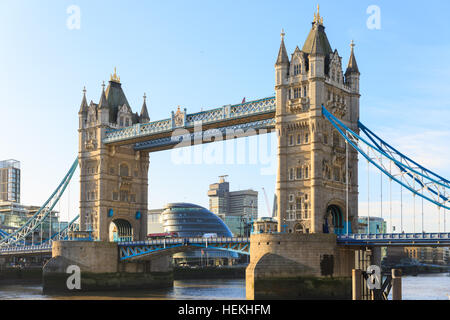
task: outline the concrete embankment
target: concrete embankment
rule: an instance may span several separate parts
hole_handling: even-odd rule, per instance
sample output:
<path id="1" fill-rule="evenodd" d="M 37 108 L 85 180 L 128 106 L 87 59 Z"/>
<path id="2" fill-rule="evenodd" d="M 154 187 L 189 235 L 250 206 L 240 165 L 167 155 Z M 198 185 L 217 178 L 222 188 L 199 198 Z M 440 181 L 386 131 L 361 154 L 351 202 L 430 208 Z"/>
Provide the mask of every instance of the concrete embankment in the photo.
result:
<path id="1" fill-rule="evenodd" d="M 76 278 L 79 278 L 80 288 L 74 288 L 79 291 L 102 291 L 132 289 L 148 289 L 169 287 L 173 285 L 173 271 L 170 264 L 169 256 L 164 256 L 145 261 L 119 262 L 117 243 L 106 242 L 88 242 L 62 241 L 53 243 L 52 254 L 53 258 L 43 267 L 43 293 L 68 292 L 73 292 L 68 281 L 76 286 Z M 72 271 L 73 278 L 68 280 L 71 275 L 68 270 L 80 270 L 78 276 Z"/>

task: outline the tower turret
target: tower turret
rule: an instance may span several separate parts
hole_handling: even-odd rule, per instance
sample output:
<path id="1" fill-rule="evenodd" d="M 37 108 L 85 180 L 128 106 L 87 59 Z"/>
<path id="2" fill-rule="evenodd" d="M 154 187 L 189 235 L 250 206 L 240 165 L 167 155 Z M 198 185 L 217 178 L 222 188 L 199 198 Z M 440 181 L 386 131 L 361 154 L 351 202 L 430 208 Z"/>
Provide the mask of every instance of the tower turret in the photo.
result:
<path id="1" fill-rule="evenodd" d="M 141 112 L 139 118 L 139 122 L 142 123 L 146 123 L 150 122 L 150 118 L 148 112 L 146 104 L 146 97 L 147 99 L 145 92 L 143 98 L 144 98 L 143 105 L 141 109 Z"/>
<path id="2" fill-rule="evenodd" d="M 80 106 L 79 115 L 79 128 L 81 129 L 84 125 L 87 119 L 88 107 L 86 96 L 86 89 L 84 86 L 83 91 L 83 96 L 82 101 Z"/>
<path id="3" fill-rule="evenodd" d="M 285 34 L 283 29 L 281 35 L 281 42 L 279 51 L 277 59 L 275 66 L 276 72 L 276 85 L 282 85 L 286 83 L 289 67 L 290 63 L 285 46 L 284 39 Z"/>
<path id="4" fill-rule="evenodd" d="M 106 97 L 105 90 L 105 84 L 103 81 L 102 88 L 102 92 L 98 107 L 98 117 L 99 119 L 101 124 L 109 124 L 110 120 L 109 116 L 110 112 L 109 104 Z"/>
<path id="5" fill-rule="evenodd" d="M 352 39 L 351 46 L 351 52 L 347 69 L 345 73 L 347 86 L 348 85 L 349 85 L 354 93 L 359 93 L 359 86 L 360 74 L 356 60 L 354 53 L 354 49 L 355 45 L 353 40 Z"/>

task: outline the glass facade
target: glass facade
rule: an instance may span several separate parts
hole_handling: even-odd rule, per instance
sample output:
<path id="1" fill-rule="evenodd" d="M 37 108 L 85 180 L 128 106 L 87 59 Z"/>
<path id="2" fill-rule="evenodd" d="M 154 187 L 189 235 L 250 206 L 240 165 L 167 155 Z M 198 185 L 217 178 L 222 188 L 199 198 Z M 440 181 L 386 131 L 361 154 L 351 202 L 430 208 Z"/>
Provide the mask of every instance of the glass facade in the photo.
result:
<path id="1" fill-rule="evenodd" d="M 175 203 L 167 205 L 162 213 L 162 217 L 164 232 L 170 233 L 175 232 L 181 237 L 201 237 L 205 234 L 217 234 L 218 237 L 232 237 L 231 231 L 223 221 L 213 213 L 205 208 L 197 205 L 186 203 Z M 177 261 L 191 262 L 195 261 L 198 262 L 203 259 L 234 259 L 239 256 L 235 253 L 210 249 L 199 249 L 175 254 L 173 258 Z"/>
<path id="2" fill-rule="evenodd" d="M 0 201 L 8 201 L 13 202 L 20 203 L 20 162 L 15 160 L 7 160 L 3 161 L 0 161 Z"/>
<path id="3" fill-rule="evenodd" d="M 358 233 L 363 234 L 369 233 L 372 234 L 383 234 L 387 232 L 387 226 L 385 220 L 379 217 L 370 217 L 369 222 L 368 224 L 368 217 L 359 217 L 358 220 Z"/>
<path id="4" fill-rule="evenodd" d="M 0 202 L 0 229 L 7 233 L 13 233 L 27 222 L 39 209 L 39 207 L 33 206 L 26 206 L 11 202 Z M 63 229 L 67 224 L 67 222 L 59 222 L 58 212 L 52 211 L 42 224 L 42 228 L 38 227 L 34 232 L 34 235 L 30 235 L 27 239 L 28 244 L 32 242 L 37 243 L 41 241 L 41 238 L 45 240 L 46 239 Z"/>
<path id="5" fill-rule="evenodd" d="M 229 182 L 225 181 L 226 176 L 221 176 L 219 182 L 214 184 L 211 184 L 208 191 L 209 203 L 209 209 L 223 220 L 235 236 L 241 236 L 248 235 L 248 224 L 258 219 L 258 192 L 251 190 L 243 190 L 230 192 Z"/>

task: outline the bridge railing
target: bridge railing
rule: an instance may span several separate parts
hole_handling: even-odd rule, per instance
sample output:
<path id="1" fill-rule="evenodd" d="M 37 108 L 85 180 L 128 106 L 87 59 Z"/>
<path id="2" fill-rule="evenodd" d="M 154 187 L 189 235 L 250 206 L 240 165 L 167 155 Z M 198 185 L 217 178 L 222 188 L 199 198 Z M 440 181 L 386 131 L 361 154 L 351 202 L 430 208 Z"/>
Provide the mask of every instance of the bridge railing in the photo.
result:
<path id="1" fill-rule="evenodd" d="M 276 106 L 275 101 L 275 97 L 270 97 L 241 104 L 225 106 L 218 108 L 193 114 L 186 114 L 186 120 L 183 127 L 194 127 L 195 124 L 200 123 L 205 124 L 234 119 L 251 116 L 252 115 L 262 114 L 275 111 Z M 177 127 L 173 127 L 173 122 L 171 118 L 143 124 L 136 124 L 132 126 L 120 129 L 116 129 L 108 130 L 103 141 L 105 143 L 117 142 L 142 136 L 147 136 L 159 133 L 169 132 Z"/>
<path id="2" fill-rule="evenodd" d="M 119 242 L 118 245 L 121 246 L 136 246 L 143 245 L 141 246 L 152 245 L 162 245 L 187 244 L 191 243 L 200 244 L 209 244 L 232 243 L 248 243 L 251 239 L 248 237 L 220 237 L 214 238 L 192 237 L 188 237 L 184 238 L 175 238 L 159 239 L 143 241 L 135 241 Z"/>
<path id="3" fill-rule="evenodd" d="M 342 235 L 338 236 L 338 240 L 431 240 L 446 239 L 450 239 L 450 233 L 393 233 L 391 234 L 358 234 Z"/>
<path id="4" fill-rule="evenodd" d="M 0 254 L 16 253 L 20 253 L 22 252 L 27 253 L 31 253 L 35 252 L 37 253 L 45 251 L 45 252 L 50 251 L 51 253 L 52 248 L 52 244 L 50 243 L 45 243 L 47 244 L 38 245 L 20 246 L 16 246 L 6 247 L 0 248 Z"/>

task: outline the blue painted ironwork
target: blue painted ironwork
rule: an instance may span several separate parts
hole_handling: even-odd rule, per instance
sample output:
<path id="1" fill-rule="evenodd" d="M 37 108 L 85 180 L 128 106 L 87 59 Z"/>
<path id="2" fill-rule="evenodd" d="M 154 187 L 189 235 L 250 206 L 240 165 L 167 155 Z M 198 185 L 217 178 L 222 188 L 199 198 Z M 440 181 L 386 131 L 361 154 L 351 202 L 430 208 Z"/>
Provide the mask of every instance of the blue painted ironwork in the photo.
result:
<path id="1" fill-rule="evenodd" d="M 439 181 L 429 175 L 431 171 L 421 172 L 398 160 L 390 154 L 369 142 L 351 130 L 341 121 L 329 112 L 326 108 L 322 106 L 322 110 L 323 114 L 350 145 L 368 160 L 372 164 L 390 178 L 413 193 L 440 207 L 450 210 L 450 203 L 449 198 L 445 196 L 449 191 L 435 192 L 441 188 L 448 189 L 450 186 L 445 183 L 446 179 Z M 400 170 L 401 180 L 391 173 L 387 166 L 389 162 L 394 163 Z M 413 181 L 422 181 L 416 190 L 414 183 L 409 182 L 404 178 L 413 176 Z M 375 154 L 375 158 L 370 157 L 369 152 L 362 151 L 364 145 Z M 424 190 L 428 191 L 432 195 L 425 194 Z M 390 161 L 386 161 L 382 161 L 383 157 Z M 433 186 L 435 189 L 428 187 Z M 437 197 L 432 197 L 437 195 Z"/>
<path id="2" fill-rule="evenodd" d="M 378 136 L 365 126 L 358 120 L 358 125 L 362 132 L 366 134 L 366 135 L 378 149 L 383 150 L 387 154 L 396 159 L 401 163 L 405 163 L 410 167 L 422 173 L 422 176 L 428 177 L 432 184 L 425 184 L 410 173 L 405 170 L 402 166 L 397 165 L 401 171 L 408 175 L 413 181 L 418 183 L 421 188 L 427 188 L 429 192 L 433 193 L 436 196 L 440 197 L 443 201 L 448 201 L 448 197 L 445 197 L 445 192 L 441 193 L 438 187 L 450 188 L 450 181 L 446 179 L 426 168 L 425 168 L 410 158 L 400 152 Z"/>
<path id="3" fill-rule="evenodd" d="M 50 197 L 30 219 L 22 226 L 19 229 L 0 240 L 0 247 L 15 245 L 25 245 L 25 240 L 34 230 L 40 226 L 52 211 L 55 206 L 58 202 L 69 184 L 74 173 L 78 165 L 78 157 L 73 163 L 68 172 L 63 179 L 59 185 Z"/>
<path id="4" fill-rule="evenodd" d="M 216 250 L 228 251 L 235 252 L 246 255 L 250 255 L 250 238 L 247 237 L 239 238 L 224 237 L 220 238 L 212 238 L 193 237 L 189 238 L 180 238 L 162 239 L 146 241 L 128 242 L 118 242 L 120 260 L 139 259 L 149 255 L 158 253 L 169 250 L 172 254 L 175 251 L 183 251 L 187 249 L 204 248 L 210 248 Z"/>
<path id="5" fill-rule="evenodd" d="M 120 129 L 108 130 L 102 142 L 106 144 L 129 140 L 140 137 L 150 137 L 157 134 L 168 133 L 178 128 L 192 128 L 200 123 L 203 125 L 218 123 L 230 120 L 240 119 L 275 112 L 276 106 L 275 97 L 266 98 L 235 105 L 230 105 L 210 110 L 192 114 L 187 114 L 185 122 L 182 126 L 175 126 L 173 119 L 166 119 L 144 124 L 136 124 L 132 126 Z M 170 138 L 163 141 L 169 143 Z"/>
<path id="6" fill-rule="evenodd" d="M 0 239 L 4 238 L 10 236 L 8 235 L 10 234 L 5 231 L 0 229 Z"/>
<path id="7" fill-rule="evenodd" d="M 204 132 L 203 131 L 180 135 L 175 135 L 171 137 L 166 137 L 147 141 L 135 144 L 134 150 L 140 150 L 159 147 L 170 146 L 190 146 L 197 142 L 203 143 L 206 141 L 211 141 L 211 138 L 217 138 L 217 136 L 222 136 L 224 141 L 227 137 L 227 132 L 239 133 L 239 130 L 249 130 L 247 129 L 260 130 L 265 129 L 270 130 L 275 128 L 275 118 L 269 119 L 256 121 L 230 126 L 215 129 L 211 129 Z M 248 136 L 250 132 L 242 132 L 242 136 Z M 235 138 L 234 134 L 231 138 Z"/>
<path id="8" fill-rule="evenodd" d="M 339 245 L 352 246 L 421 246 L 429 247 L 440 246 L 445 247 L 450 246 L 450 233 L 399 233 L 395 234 L 360 234 L 340 235 L 336 238 Z"/>

